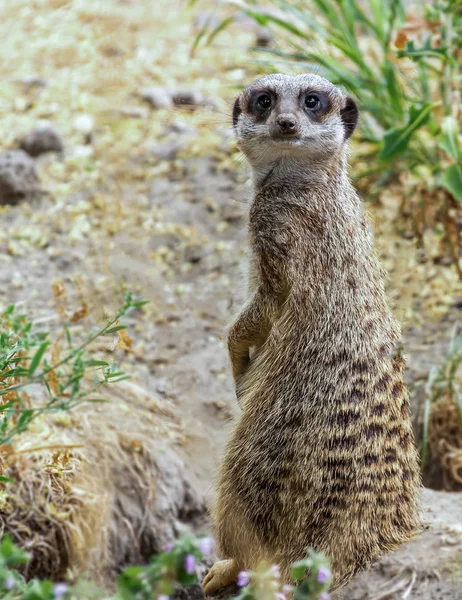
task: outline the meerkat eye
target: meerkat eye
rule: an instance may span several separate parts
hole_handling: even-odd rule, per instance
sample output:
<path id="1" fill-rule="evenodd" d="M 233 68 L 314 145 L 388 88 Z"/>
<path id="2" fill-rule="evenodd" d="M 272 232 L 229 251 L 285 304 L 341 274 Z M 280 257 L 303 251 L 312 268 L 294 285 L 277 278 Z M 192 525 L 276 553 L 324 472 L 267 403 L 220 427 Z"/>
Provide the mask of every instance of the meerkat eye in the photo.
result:
<path id="1" fill-rule="evenodd" d="M 306 96 L 305 101 L 304 103 L 306 108 L 310 110 L 316 110 L 320 108 L 321 104 L 321 102 L 318 96 L 314 94 L 310 94 Z"/>
<path id="2" fill-rule="evenodd" d="M 271 96 L 268 94 L 264 93 L 257 97 L 256 104 L 257 109 L 258 109 L 263 111 L 268 109 L 271 105 L 272 99 L 271 101 Z"/>

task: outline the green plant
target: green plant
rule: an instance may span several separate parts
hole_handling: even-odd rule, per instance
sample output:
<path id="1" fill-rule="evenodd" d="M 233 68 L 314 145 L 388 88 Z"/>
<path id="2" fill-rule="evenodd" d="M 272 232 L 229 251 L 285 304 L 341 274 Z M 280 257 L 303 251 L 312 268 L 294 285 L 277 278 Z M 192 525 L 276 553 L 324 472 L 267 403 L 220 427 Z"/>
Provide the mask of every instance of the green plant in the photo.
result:
<path id="1" fill-rule="evenodd" d="M 16 569 L 28 562 L 28 554 L 15 546 L 6 535 L 0 543 L 0 596 L 6 600 L 54 600 L 58 598 L 65 600 L 150 600 L 167 600 L 177 586 L 190 586 L 198 583 L 196 562 L 210 554 L 212 544 L 210 538 L 194 538 L 185 534 L 163 552 L 153 557 L 150 563 L 144 566 L 130 566 L 117 578 L 115 594 L 109 596 L 95 585 L 85 580 L 81 580 L 74 585 L 35 579 L 27 582 Z M 241 573 L 239 582 L 242 588 L 239 598 L 243 600 L 284 600 L 286 592 L 291 592 L 299 600 L 327 600 L 329 596 L 326 591 L 332 581 L 327 559 L 322 555 L 310 551 L 306 559 L 293 565 L 293 577 L 300 582 L 297 586 L 286 589 L 281 589 L 279 570 L 275 566 L 268 568 L 263 565 L 254 573 Z"/>
<path id="2" fill-rule="evenodd" d="M 102 401 L 94 395 L 102 385 L 117 382 L 128 377 L 117 368 L 117 362 L 110 364 L 106 361 L 93 359 L 88 352 L 89 345 L 99 338 L 119 332 L 126 328 L 118 321 L 132 310 L 146 303 L 134 298 L 131 294 L 127 294 L 123 305 L 113 318 L 109 319 L 106 325 L 93 331 L 80 343 L 75 345 L 70 326 L 64 325 L 67 350 L 63 352 L 58 338 L 52 339 L 49 331 L 35 327 L 25 314 L 18 313 L 14 305 L 10 305 L 0 316 L 0 402 L 0 449 L 11 442 L 13 437 L 26 431 L 32 422 L 44 413 L 59 410 L 69 410 L 85 402 Z M 27 390 L 33 390 L 32 396 L 46 398 L 41 402 L 33 401 Z"/>

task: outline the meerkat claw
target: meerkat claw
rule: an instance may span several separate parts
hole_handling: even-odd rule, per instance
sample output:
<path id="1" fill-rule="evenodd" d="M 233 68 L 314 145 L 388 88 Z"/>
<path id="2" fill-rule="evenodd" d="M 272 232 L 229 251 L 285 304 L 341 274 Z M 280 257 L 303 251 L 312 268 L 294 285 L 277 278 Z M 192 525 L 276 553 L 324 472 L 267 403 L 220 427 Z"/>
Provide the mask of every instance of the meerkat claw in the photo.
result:
<path id="1" fill-rule="evenodd" d="M 211 568 L 205 577 L 202 583 L 202 588 L 205 596 L 213 596 L 218 591 L 230 585 L 236 581 L 238 575 L 239 569 L 236 563 L 232 558 L 227 560 L 222 560 L 215 563 Z"/>

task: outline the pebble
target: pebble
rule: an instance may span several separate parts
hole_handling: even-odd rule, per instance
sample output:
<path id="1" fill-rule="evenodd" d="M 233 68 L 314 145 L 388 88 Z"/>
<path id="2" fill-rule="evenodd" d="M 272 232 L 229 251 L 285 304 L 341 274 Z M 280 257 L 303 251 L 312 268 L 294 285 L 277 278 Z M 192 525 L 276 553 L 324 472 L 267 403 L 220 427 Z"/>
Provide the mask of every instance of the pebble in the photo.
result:
<path id="1" fill-rule="evenodd" d="M 153 87 L 142 90 L 140 94 L 141 98 L 149 104 L 152 108 L 157 109 L 171 109 L 173 106 L 173 100 L 170 93 L 166 88 L 160 87 Z"/>
<path id="2" fill-rule="evenodd" d="M 23 137 L 19 139 L 19 147 L 32 157 L 36 157 L 42 154 L 52 152 L 61 153 L 64 149 L 63 137 L 53 124 L 48 121 L 42 121 L 31 131 Z"/>
<path id="3" fill-rule="evenodd" d="M 92 141 L 93 133 L 95 124 L 94 123 L 94 119 L 91 115 L 87 114 L 79 114 L 74 120 L 74 129 L 79 132 L 83 136 L 85 144 L 90 144 Z"/>
<path id="4" fill-rule="evenodd" d="M 183 140 L 174 139 L 161 144 L 154 143 L 149 146 L 149 152 L 152 156 L 160 161 L 163 160 L 171 161 L 175 159 L 178 153 L 185 145 L 185 141 Z"/>
<path id="5" fill-rule="evenodd" d="M 267 47 L 271 46 L 273 42 L 273 38 L 270 30 L 266 27 L 259 27 L 256 31 L 256 37 L 255 42 L 257 47 Z"/>
<path id="6" fill-rule="evenodd" d="M 201 93 L 194 90 L 188 90 L 184 89 L 182 90 L 177 90 L 171 91 L 171 97 L 175 106 L 187 106 L 192 108 L 201 107 L 214 107 L 215 105 L 212 101 L 208 99 Z"/>
<path id="7" fill-rule="evenodd" d="M 39 179 L 35 164 L 30 156 L 22 150 L 11 150 L 0 153 L 0 204 L 15 204 L 20 200 L 33 197 L 41 192 L 41 188 Z"/>
<path id="8" fill-rule="evenodd" d="M 143 100 L 150 104 L 153 109 L 170 109 L 176 106 L 180 107 L 197 108 L 201 107 L 214 108 L 216 104 L 199 92 L 200 91 L 185 89 L 169 89 L 162 87 L 153 87 L 141 91 L 140 95 Z"/>
<path id="9" fill-rule="evenodd" d="M 140 119 L 145 119 L 149 117 L 149 112 L 147 108 L 136 106 L 128 106 L 121 109 L 121 113 L 124 117 Z"/>

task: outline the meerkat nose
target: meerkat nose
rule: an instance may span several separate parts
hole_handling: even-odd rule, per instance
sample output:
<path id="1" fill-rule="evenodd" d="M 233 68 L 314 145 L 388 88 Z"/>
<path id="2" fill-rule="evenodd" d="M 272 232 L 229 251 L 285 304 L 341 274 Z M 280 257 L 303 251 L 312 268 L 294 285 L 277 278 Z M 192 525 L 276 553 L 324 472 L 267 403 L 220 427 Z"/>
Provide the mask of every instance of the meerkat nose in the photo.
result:
<path id="1" fill-rule="evenodd" d="M 276 121 L 279 127 L 281 132 L 285 134 L 291 134 L 295 133 L 296 129 L 297 121 L 295 116 L 291 114 L 282 114 L 277 117 Z"/>

